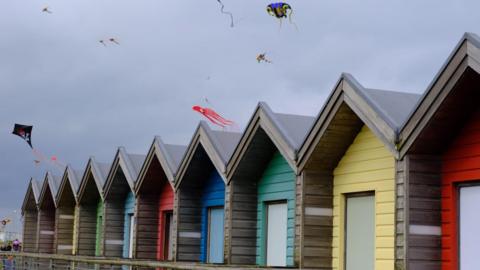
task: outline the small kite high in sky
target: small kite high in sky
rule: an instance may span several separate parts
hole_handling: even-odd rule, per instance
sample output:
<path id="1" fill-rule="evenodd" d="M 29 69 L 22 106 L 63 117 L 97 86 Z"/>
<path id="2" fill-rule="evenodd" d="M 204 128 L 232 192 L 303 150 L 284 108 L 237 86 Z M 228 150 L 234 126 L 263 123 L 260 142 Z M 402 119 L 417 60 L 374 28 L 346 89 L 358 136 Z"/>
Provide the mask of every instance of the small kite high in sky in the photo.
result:
<path id="1" fill-rule="evenodd" d="M 262 54 L 257 55 L 256 59 L 258 63 L 261 63 L 262 61 L 266 63 L 273 63 L 268 59 L 266 57 L 266 53 L 262 53 Z"/>
<path id="2" fill-rule="evenodd" d="M 230 24 L 231 27 L 234 27 L 234 18 L 232 13 L 230 12 L 224 11 L 224 5 L 221 0 L 217 0 L 218 4 L 219 3 L 221 7 L 221 13 L 225 14 L 230 16 L 231 23 Z"/>
<path id="3" fill-rule="evenodd" d="M 272 16 L 276 17 L 279 21 L 280 23 L 280 28 L 281 26 L 283 17 L 284 18 L 288 18 L 291 24 L 293 24 L 297 29 L 296 24 L 292 22 L 292 15 L 293 11 L 292 7 L 288 4 L 283 2 L 278 2 L 276 3 L 272 3 L 267 6 L 267 13 Z"/>
<path id="4" fill-rule="evenodd" d="M 43 8 L 42 11 L 43 12 L 51 14 L 53 13 L 50 11 L 48 6 L 47 6 Z"/>
<path id="5" fill-rule="evenodd" d="M 12 134 L 16 135 L 20 137 L 26 141 L 33 150 L 33 148 L 31 138 L 31 137 L 33 126 L 23 125 L 19 124 L 15 124 Z"/>
<path id="6" fill-rule="evenodd" d="M 118 45 L 120 45 L 120 43 L 114 38 L 109 38 L 109 41 Z"/>
<path id="7" fill-rule="evenodd" d="M 196 105 L 192 107 L 193 110 L 198 112 L 208 119 L 212 123 L 221 127 L 224 128 L 228 126 L 234 125 L 234 122 L 226 119 L 221 116 L 212 109 Z"/>

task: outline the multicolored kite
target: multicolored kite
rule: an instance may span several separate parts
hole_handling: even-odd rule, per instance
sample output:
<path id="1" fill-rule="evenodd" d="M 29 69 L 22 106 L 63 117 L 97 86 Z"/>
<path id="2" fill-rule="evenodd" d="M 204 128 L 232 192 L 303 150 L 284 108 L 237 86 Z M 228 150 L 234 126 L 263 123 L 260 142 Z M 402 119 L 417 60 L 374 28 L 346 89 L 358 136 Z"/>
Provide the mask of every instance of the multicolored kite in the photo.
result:
<path id="1" fill-rule="evenodd" d="M 288 4 L 283 2 L 280 2 L 276 3 L 272 3 L 267 6 L 267 13 L 272 16 L 276 17 L 279 21 L 280 23 L 280 28 L 281 26 L 283 17 L 284 18 L 289 18 L 290 23 L 295 25 L 296 28 L 296 26 L 292 21 L 292 15 L 293 11 L 292 7 Z M 288 11 L 290 11 L 289 13 L 288 15 Z"/>

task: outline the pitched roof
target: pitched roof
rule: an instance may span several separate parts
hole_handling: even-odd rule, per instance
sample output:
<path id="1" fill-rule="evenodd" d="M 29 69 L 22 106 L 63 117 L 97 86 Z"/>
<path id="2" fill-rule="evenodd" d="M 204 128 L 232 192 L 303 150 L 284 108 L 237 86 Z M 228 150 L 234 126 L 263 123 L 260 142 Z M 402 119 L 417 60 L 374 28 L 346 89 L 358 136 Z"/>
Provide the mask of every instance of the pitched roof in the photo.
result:
<path id="1" fill-rule="evenodd" d="M 56 201 L 57 205 L 59 204 L 61 196 L 65 187 L 69 185 L 72 191 L 74 198 L 75 201 L 77 201 L 77 193 L 82 175 L 82 172 L 78 170 L 73 169 L 69 163 L 66 167 L 60 183 L 58 192 L 56 194 Z"/>
<path id="2" fill-rule="evenodd" d="M 480 37 L 472 33 L 465 33 L 429 85 L 414 108 L 410 113 L 401 128 L 399 134 L 399 147 L 401 156 L 405 154 L 416 140 L 422 131 L 433 118 L 435 114 L 446 101 L 447 97 L 451 99 L 457 98 L 474 99 L 469 93 L 462 93 L 466 95 L 458 98 L 458 95 L 449 95 L 460 81 L 466 79 L 464 75 L 469 73 L 480 74 Z M 457 116 L 462 119 L 462 112 L 467 108 L 462 108 Z M 472 100 L 466 102 L 472 102 Z"/>
<path id="3" fill-rule="evenodd" d="M 388 123 L 393 127 L 398 130 L 404 123 L 409 115 L 412 109 L 417 103 L 420 98 L 420 94 L 391 91 L 382 90 L 374 89 L 364 89 L 365 97 L 367 99 L 369 99 L 372 105 L 377 110 L 379 114 L 383 114 L 383 116 Z"/>
<path id="4" fill-rule="evenodd" d="M 172 187 L 174 186 L 174 180 L 177 173 L 178 168 L 188 146 L 181 145 L 165 144 L 160 136 L 155 136 L 154 139 L 142 166 L 139 172 L 138 178 L 136 182 L 135 189 L 137 193 L 141 186 L 152 161 L 155 156 L 160 163 L 165 174 Z"/>
<path id="5" fill-rule="evenodd" d="M 55 199 L 60 185 L 61 179 L 61 177 L 54 175 L 49 171 L 45 174 L 45 179 L 42 186 L 39 199 L 39 205 L 41 206 L 42 202 L 45 200 L 45 196 L 51 196 L 52 199 L 56 207 L 56 201 Z M 47 186 L 50 191 L 50 194 L 47 194 Z"/>
<path id="6" fill-rule="evenodd" d="M 300 169 L 303 169 L 307 161 L 322 137 L 329 133 L 335 132 L 335 128 L 341 129 L 345 129 L 344 125 L 348 126 L 348 130 L 337 131 L 345 135 L 346 131 L 353 134 L 345 136 L 345 144 L 358 132 L 358 126 L 365 124 L 382 140 L 387 148 L 395 155 L 397 155 L 396 144 L 398 137 L 398 132 L 400 128 L 406 120 L 410 112 L 418 101 L 420 95 L 411 93 L 399 92 L 365 88 L 351 75 L 347 73 L 343 73 L 317 116 L 314 124 L 310 130 L 301 148 L 299 156 Z M 343 124 L 338 124 L 332 128 L 328 128 L 336 119 L 336 115 L 341 112 L 347 115 L 353 115 L 360 120 L 351 119 Z M 337 149 L 344 149 L 338 145 Z M 339 123 L 343 119 L 338 119 Z"/>
<path id="7" fill-rule="evenodd" d="M 133 191 L 142 165 L 145 159 L 145 155 L 132 154 L 128 153 L 124 147 L 119 147 L 116 154 L 109 172 L 108 174 L 103 188 L 106 196 L 109 192 L 110 188 L 112 185 L 116 176 L 117 170 L 121 169 L 131 190 Z"/>
<path id="8" fill-rule="evenodd" d="M 313 116 L 307 116 L 287 114 L 273 112 L 265 102 L 259 102 L 239 142 L 235 147 L 234 151 L 231 158 L 228 163 L 227 173 L 229 180 L 231 176 L 247 151 L 247 149 L 260 127 L 264 131 L 275 146 L 285 158 L 293 169 L 296 167 L 296 163 L 298 151 L 315 119 Z"/>
<path id="9" fill-rule="evenodd" d="M 40 191 L 40 186 L 41 186 L 39 182 L 33 178 L 31 178 L 29 182 L 25 196 L 23 201 L 21 211 L 22 209 L 22 215 L 28 206 L 30 196 L 33 196 L 34 202 L 34 207 L 36 208 L 38 204 L 41 190 Z"/>
<path id="10" fill-rule="evenodd" d="M 110 166 L 108 163 L 97 162 L 92 155 L 89 159 L 78 189 L 78 200 L 80 201 L 83 195 L 85 187 L 86 187 L 89 173 L 91 173 L 95 182 L 96 186 L 101 198 L 103 198 L 103 187 L 105 183 L 109 170 Z"/>
<path id="11" fill-rule="evenodd" d="M 226 181 L 226 166 L 228 161 L 233 153 L 233 151 L 241 136 L 241 133 L 235 132 L 222 131 L 212 130 L 205 121 L 200 121 L 199 125 L 198 125 L 186 150 L 186 152 L 179 166 L 177 174 L 175 178 L 175 186 L 178 187 L 183 180 L 191 163 L 197 161 L 194 157 L 199 148 L 200 144 L 202 146 L 211 162 L 222 178 Z"/>

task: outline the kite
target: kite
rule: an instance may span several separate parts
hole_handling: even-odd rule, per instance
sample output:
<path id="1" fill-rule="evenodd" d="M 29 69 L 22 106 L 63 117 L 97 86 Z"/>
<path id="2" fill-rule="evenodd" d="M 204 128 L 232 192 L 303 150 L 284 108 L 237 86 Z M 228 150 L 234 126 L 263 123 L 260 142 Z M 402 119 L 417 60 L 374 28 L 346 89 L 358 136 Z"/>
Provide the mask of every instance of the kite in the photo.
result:
<path id="1" fill-rule="evenodd" d="M 222 127 L 223 128 L 227 126 L 229 126 L 234 125 L 234 121 L 228 120 L 222 117 L 212 109 L 205 107 L 203 107 L 196 105 L 192 107 L 193 110 L 198 112 L 208 119 L 208 120 L 214 124 Z"/>
<path id="2" fill-rule="evenodd" d="M 109 41 L 118 45 L 120 45 L 120 43 L 114 38 L 109 38 Z"/>
<path id="3" fill-rule="evenodd" d="M 42 10 L 42 12 L 43 12 L 51 14 L 53 13 L 50 11 L 48 5 L 46 8 L 45 6 Z"/>
<path id="4" fill-rule="evenodd" d="M 105 41 L 103 40 L 99 40 L 100 43 L 104 45 L 103 46 L 107 47 L 106 46 Z"/>
<path id="5" fill-rule="evenodd" d="M 275 16 L 278 20 L 279 18 L 280 26 L 281 27 L 283 17 L 284 18 L 289 18 L 290 23 L 295 25 L 296 28 L 296 24 L 292 22 L 292 16 L 293 10 L 291 6 L 289 4 L 281 2 L 277 2 L 279 3 L 272 3 L 267 6 L 267 13 L 272 16 Z M 288 11 L 290 11 L 289 13 L 288 15 Z"/>
<path id="6" fill-rule="evenodd" d="M 234 27 L 234 18 L 232 13 L 230 12 L 228 12 L 224 11 L 224 5 L 221 0 L 217 0 L 217 1 L 221 6 L 221 13 L 225 14 L 230 16 L 231 22 L 230 27 Z"/>
<path id="7" fill-rule="evenodd" d="M 19 124 L 15 124 L 12 134 L 16 135 L 20 137 L 26 141 L 33 150 L 32 142 L 31 141 L 31 135 L 33 126 L 23 125 Z"/>
<path id="8" fill-rule="evenodd" d="M 55 165 L 61 169 L 62 171 L 65 166 L 63 163 L 59 162 L 56 156 L 53 156 L 49 159 L 39 151 L 35 148 L 34 148 L 32 144 L 31 137 L 33 126 L 23 125 L 19 124 L 15 124 L 12 134 L 16 135 L 20 137 L 28 143 L 32 150 L 32 153 L 35 158 L 33 161 L 36 166 L 40 165 L 43 161 L 50 161 L 53 165 Z"/>
<path id="9" fill-rule="evenodd" d="M 11 220 L 7 218 L 8 219 L 1 220 L 1 225 L 5 226 L 6 225 L 11 222 Z"/>
<path id="10" fill-rule="evenodd" d="M 261 63 L 263 61 L 266 63 L 273 63 L 268 59 L 266 57 L 266 53 L 261 54 L 257 55 L 256 59 L 258 63 Z"/>

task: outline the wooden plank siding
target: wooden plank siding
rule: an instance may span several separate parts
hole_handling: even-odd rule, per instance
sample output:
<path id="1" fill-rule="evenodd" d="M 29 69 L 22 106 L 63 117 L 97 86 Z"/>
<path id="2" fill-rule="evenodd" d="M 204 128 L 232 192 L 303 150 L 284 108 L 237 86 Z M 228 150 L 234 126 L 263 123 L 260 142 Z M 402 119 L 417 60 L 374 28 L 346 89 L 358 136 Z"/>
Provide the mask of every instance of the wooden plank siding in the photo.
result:
<path id="1" fill-rule="evenodd" d="M 55 209 L 44 209 L 39 211 L 38 220 L 38 237 L 37 248 L 38 252 L 43 253 L 54 253 L 54 241 L 55 219 Z"/>
<path id="2" fill-rule="evenodd" d="M 137 202 L 135 208 L 136 218 L 135 229 L 136 233 L 135 238 L 134 253 L 134 257 L 138 259 L 161 260 L 165 260 L 164 243 L 165 212 L 173 212 L 174 196 L 174 191 L 156 154 L 149 154 L 150 159 L 147 158 L 145 165 L 145 172 L 137 182 Z"/>
<path id="3" fill-rule="evenodd" d="M 108 191 L 105 195 L 104 209 L 103 222 L 102 226 L 103 226 L 104 251 L 103 255 L 107 257 L 115 257 L 119 258 L 124 256 L 124 245 L 126 244 L 124 240 L 125 226 L 125 208 L 129 194 L 133 195 L 124 173 L 121 167 L 117 166 L 114 172 L 115 173 Z"/>
<path id="4" fill-rule="evenodd" d="M 89 163 L 95 162 L 90 159 L 83 179 L 80 185 L 78 197 L 77 212 L 75 218 L 76 226 L 77 230 L 75 234 L 76 239 L 75 248 L 76 255 L 85 256 L 98 256 L 103 254 L 102 228 L 101 224 L 97 224 L 99 220 L 98 217 L 103 215 L 103 201 L 102 192 L 98 187 L 94 177 L 93 170 Z M 97 232 L 100 237 L 97 238 Z"/>
<path id="5" fill-rule="evenodd" d="M 38 226 L 38 210 L 37 199 L 34 191 L 38 186 L 36 180 L 31 179 L 27 189 L 22 207 L 23 224 L 22 231 L 23 238 L 22 249 L 23 252 L 37 252 Z"/>
<path id="6" fill-rule="evenodd" d="M 435 155 L 407 155 L 405 158 L 408 163 L 408 222 L 407 251 L 406 258 L 408 262 L 407 269 L 418 270 L 439 270 L 441 263 L 441 239 L 440 235 L 441 217 L 441 161 L 439 157 Z M 438 232 L 434 233 L 425 232 L 424 228 L 430 230 L 436 227 Z"/>
<path id="7" fill-rule="evenodd" d="M 298 199 L 302 201 L 303 207 L 300 223 L 302 227 L 300 262 L 301 267 L 315 267 L 321 269 L 332 269 L 333 253 L 332 249 L 333 221 L 333 172 L 336 167 L 364 125 L 362 121 L 343 99 L 344 94 L 335 92 L 331 99 L 336 101 L 331 106 L 332 113 L 327 115 L 322 125 L 317 128 L 319 133 L 306 141 L 312 143 L 309 149 L 304 149 L 308 154 L 308 158 L 303 161 L 305 165 L 301 172 L 303 179 L 303 195 Z M 340 83 L 337 87 L 341 88 L 344 83 Z"/>
<path id="8" fill-rule="evenodd" d="M 178 178 L 176 183 L 177 187 L 175 195 L 174 216 L 174 222 L 176 230 L 175 234 L 176 238 L 174 242 L 175 244 L 176 260 L 180 261 L 199 262 L 203 260 L 202 253 L 202 218 L 203 208 L 202 201 L 206 182 L 214 172 L 220 175 L 213 163 L 212 159 L 204 147 L 203 142 L 195 145 L 191 152 L 191 158 L 185 168 L 183 176 Z"/>
<path id="9" fill-rule="evenodd" d="M 196 186 L 186 187 L 181 187 L 177 190 L 175 202 L 178 204 L 175 207 L 174 214 L 177 218 L 176 260 L 180 261 L 199 262 L 201 253 L 201 215 L 202 211 L 201 202 L 201 187 L 197 184 Z"/>
<path id="10" fill-rule="evenodd" d="M 256 228 L 257 224 L 257 196 L 256 183 L 244 180 L 237 179 L 237 181 L 232 181 L 230 184 L 230 209 L 231 213 L 229 215 L 230 241 L 229 249 L 230 247 L 230 264 L 240 264 L 247 265 L 256 264 L 256 250 L 257 232 Z"/>
<path id="11" fill-rule="evenodd" d="M 85 256 L 95 256 L 96 239 L 97 217 L 97 204 L 86 204 L 84 205 L 80 205 L 78 209 L 78 223 L 77 242 L 77 246 L 76 250 L 78 255 Z"/>
<path id="12" fill-rule="evenodd" d="M 304 213 L 300 219 L 296 219 L 302 221 L 301 236 L 299 237 L 304 242 L 300 243 L 302 248 L 301 257 L 303 261 L 303 267 L 315 267 L 323 269 L 327 269 L 331 268 L 332 262 L 332 247 L 333 211 L 333 176 L 332 171 L 316 171 L 308 169 L 303 172 L 302 178 L 304 186 L 302 196 L 297 198 L 298 201 L 303 200 L 303 208 L 299 211 Z"/>
<path id="13" fill-rule="evenodd" d="M 164 214 L 167 212 L 173 211 L 173 204 L 174 194 L 173 189 L 169 182 L 163 182 L 162 188 L 157 188 L 158 193 L 146 194 L 140 192 L 137 199 L 136 212 L 137 217 L 136 224 L 136 258 L 141 259 L 157 259 L 162 260 L 166 259 L 164 256 L 164 225 L 165 227 Z"/>
<path id="14" fill-rule="evenodd" d="M 38 215 L 38 210 L 34 209 L 30 210 L 29 209 L 24 211 L 23 216 L 23 235 L 22 252 L 28 252 L 32 253 L 37 252 L 37 237 Z"/>
<path id="15" fill-rule="evenodd" d="M 135 258 L 140 259 L 156 260 L 157 256 L 158 228 L 158 194 L 146 194 L 140 193 L 137 195 L 136 214 L 137 214 L 136 231 Z"/>
<path id="16" fill-rule="evenodd" d="M 257 224 L 257 182 L 261 177 L 264 170 L 277 150 L 275 146 L 263 129 L 259 128 L 255 133 L 241 161 L 233 174 L 227 187 L 227 212 L 226 227 L 229 232 L 225 247 L 228 261 L 229 264 L 251 265 L 256 264 L 257 254 L 257 232 L 256 228 Z"/>
<path id="17" fill-rule="evenodd" d="M 62 181 L 64 180 L 63 185 L 61 185 L 57 194 L 58 199 L 56 211 L 55 224 L 55 253 L 58 254 L 70 255 L 74 254 L 73 252 L 74 228 L 76 199 L 74 193 L 70 184 L 70 179 L 66 176 Z"/>
<path id="18" fill-rule="evenodd" d="M 74 207 L 64 206 L 65 207 L 60 207 L 56 209 L 56 219 L 55 217 L 56 222 L 55 231 L 55 253 L 58 254 L 71 255 L 73 247 L 73 238 L 74 216 Z"/>
<path id="19" fill-rule="evenodd" d="M 55 249 L 54 247 L 55 235 L 55 204 L 48 183 L 43 198 L 43 202 L 39 203 L 38 221 L 37 236 L 38 237 L 37 248 L 38 252 L 43 253 L 54 253 Z"/>
<path id="20" fill-rule="evenodd" d="M 332 265 L 333 269 L 344 269 L 345 263 L 345 202 L 347 194 L 362 192 L 375 192 L 375 269 L 381 269 L 383 270 L 394 269 L 395 209 L 395 161 L 393 156 L 380 140 L 365 126 L 364 126 L 337 166 L 334 171 L 333 190 L 334 197 L 333 206 L 333 214 Z"/>

